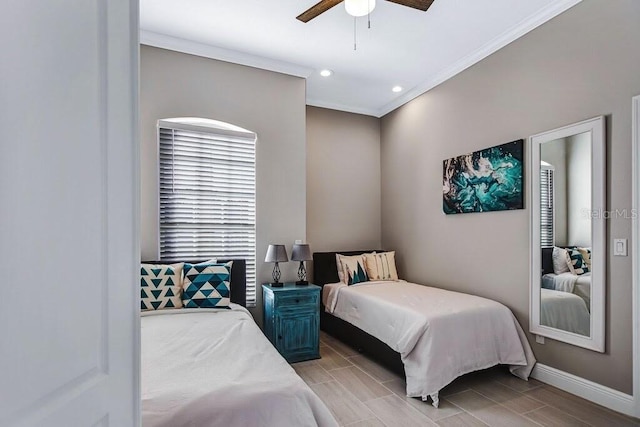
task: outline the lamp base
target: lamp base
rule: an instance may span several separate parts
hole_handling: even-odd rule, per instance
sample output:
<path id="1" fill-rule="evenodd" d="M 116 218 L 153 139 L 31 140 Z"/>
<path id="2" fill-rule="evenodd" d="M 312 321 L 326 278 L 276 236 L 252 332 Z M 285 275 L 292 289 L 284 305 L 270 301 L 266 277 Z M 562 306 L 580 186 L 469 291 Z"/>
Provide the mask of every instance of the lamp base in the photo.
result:
<path id="1" fill-rule="evenodd" d="M 306 281 L 296 281 L 295 284 L 297 286 L 308 286 L 309 282 L 305 280 Z"/>
<path id="2" fill-rule="evenodd" d="M 284 285 L 284 283 L 282 282 L 273 282 L 268 284 L 272 287 L 283 287 Z"/>

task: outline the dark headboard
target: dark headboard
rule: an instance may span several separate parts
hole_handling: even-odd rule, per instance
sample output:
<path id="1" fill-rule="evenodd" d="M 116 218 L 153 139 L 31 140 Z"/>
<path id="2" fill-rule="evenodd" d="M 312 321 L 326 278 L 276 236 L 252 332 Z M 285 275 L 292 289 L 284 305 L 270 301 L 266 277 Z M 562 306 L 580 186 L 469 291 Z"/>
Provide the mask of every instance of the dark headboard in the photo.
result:
<path id="1" fill-rule="evenodd" d="M 230 298 L 231 302 L 241 305 L 246 307 L 246 261 L 243 259 L 218 259 L 217 262 L 222 263 L 233 261 L 231 272 L 231 293 Z M 180 261 L 167 262 L 169 261 L 144 261 L 141 263 L 150 264 L 172 264 Z M 195 261 L 184 261 L 191 264 L 196 264 L 207 260 L 199 260 Z"/>
<path id="2" fill-rule="evenodd" d="M 553 250 L 553 247 L 543 247 L 541 250 L 541 257 L 542 275 L 550 273 L 554 273 L 552 254 Z"/>
<path id="3" fill-rule="evenodd" d="M 348 251 L 326 252 L 314 252 L 313 255 L 313 283 L 319 286 L 329 283 L 335 283 L 339 281 L 336 262 L 336 253 L 349 256 L 372 252 L 375 250 L 360 250 L 358 251 Z M 384 252 L 384 251 L 377 249 L 376 252 Z"/>

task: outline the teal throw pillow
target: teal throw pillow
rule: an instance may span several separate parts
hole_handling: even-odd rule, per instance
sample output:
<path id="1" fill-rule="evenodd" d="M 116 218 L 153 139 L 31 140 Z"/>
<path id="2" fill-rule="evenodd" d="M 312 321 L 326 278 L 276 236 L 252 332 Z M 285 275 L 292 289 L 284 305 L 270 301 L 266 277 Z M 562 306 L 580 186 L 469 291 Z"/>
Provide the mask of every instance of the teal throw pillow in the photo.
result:
<path id="1" fill-rule="evenodd" d="M 232 261 L 224 264 L 196 264 L 196 265 L 185 263 L 184 268 L 184 274 L 182 298 L 182 302 L 185 308 L 229 308 L 230 303 L 231 271 Z"/>

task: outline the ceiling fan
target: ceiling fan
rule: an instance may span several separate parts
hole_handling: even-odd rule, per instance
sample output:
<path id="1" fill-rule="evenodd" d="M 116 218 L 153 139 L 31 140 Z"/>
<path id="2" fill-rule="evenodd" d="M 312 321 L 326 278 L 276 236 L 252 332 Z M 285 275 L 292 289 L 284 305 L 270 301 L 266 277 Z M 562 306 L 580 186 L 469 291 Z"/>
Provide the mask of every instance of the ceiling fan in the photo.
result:
<path id="1" fill-rule="evenodd" d="M 322 0 L 295 18 L 305 23 L 306 23 L 335 6 L 343 1 L 346 1 L 346 4 L 348 13 L 354 16 L 360 16 L 362 15 L 357 15 L 359 7 L 358 3 L 363 3 L 363 0 L 355 1 L 355 0 Z M 432 4 L 435 0 L 386 0 L 391 2 L 416 9 L 423 11 L 426 11 Z M 364 0 L 364 6 L 363 10 L 367 12 L 361 14 L 363 15 L 371 11 L 375 5 L 375 0 Z M 353 11 L 350 11 L 350 6 Z"/>

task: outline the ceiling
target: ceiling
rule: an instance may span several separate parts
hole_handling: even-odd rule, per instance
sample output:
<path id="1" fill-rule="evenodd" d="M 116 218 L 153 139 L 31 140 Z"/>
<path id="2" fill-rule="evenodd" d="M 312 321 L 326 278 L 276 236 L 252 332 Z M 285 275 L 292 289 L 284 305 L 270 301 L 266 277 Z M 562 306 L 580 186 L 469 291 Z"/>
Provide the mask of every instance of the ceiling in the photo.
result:
<path id="1" fill-rule="evenodd" d="M 314 0 L 140 0 L 141 43 L 307 78 L 307 104 L 380 117 L 453 76 L 581 1 L 577 0 L 436 0 L 427 13 L 382 0 L 377 0 L 377 5 L 371 16 L 371 29 L 367 29 L 367 17 L 356 19 L 357 50 L 354 50 L 354 18 L 346 13 L 343 4 L 338 5 L 306 24 L 294 18 L 318 1 Z M 321 77 L 319 73 L 323 68 L 334 71 L 331 77 Z M 391 90 L 396 85 L 403 87 L 403 92 L 395 93 Z"/>

